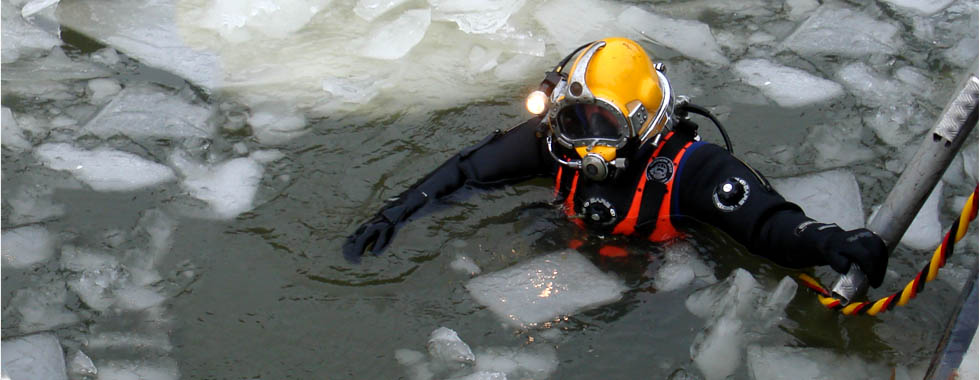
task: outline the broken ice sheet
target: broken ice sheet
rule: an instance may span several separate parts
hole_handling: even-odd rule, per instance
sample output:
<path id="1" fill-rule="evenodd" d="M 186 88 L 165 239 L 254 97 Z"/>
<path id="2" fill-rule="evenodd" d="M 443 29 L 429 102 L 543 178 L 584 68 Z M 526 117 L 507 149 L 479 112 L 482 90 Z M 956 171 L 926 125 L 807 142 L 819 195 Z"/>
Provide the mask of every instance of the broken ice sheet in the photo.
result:
<path id="1" fill-rule="evenodd" d="M 844 94 L 842 87 L 835 82 L 824 79 L 799 69 L 785 66 L 762 59 L 743 59 L 734 65 L 733 70 L 740 80 L 758 89 L 768 98 L 783 107 L 800 107 L 828 101 Z"/>
<path id="2" fill-rule="evenodd" d="M 534 325 L 595 307 L 618 301 L 626 289 L 621 279 L 602 272 L 581 254 L 573 250 L 566 250 L 545 255 L 497 272 L 485 274 L 470 280 L 465 286 L 475 300 L 503 319 L 517 326 L 525 326 Z"/>
<path id="3" fill-rule="evenodd" d="M 145 159 L 137 155 L 104 147 L 89 150 L 81 149 L 66 143 L 47 143 L 38 147 L 34 152 L 37 158 L 46 166 L 55 170 L 68 171 L 76 178 L 86 183 L 95 191 L 132 191 L 154 186 L 174 180 L 175 176 L 173 170 L 166 166 Z"/>
<path id="4" fill-rule="evenodd" d="M 896 52 L 901 45 L 898 35 L 899 29 L 895 24 L 878 20 L 860 11 L 842 7 L 835 3 L 826 3 L 820 7 L 789 36 L 783 41 L 783 46 L 804 56 L 819 55 L 836 55 L 859 58 L 872 54 L 891 54 Z"/>
<path id="5" fill-rule="evenodd" d="M 22 379 L 67 380 L 67 372 L 64 355 L 61 346 L 57 337 L 50 333 L 42 333 L 13 339 L 5 339 L 2 343 L 2 366 L 4 374 L 13 380 Z"/>
<path id="6" fill-rule="evenodd" d="M 135 139 L 150 138 L 179 138 L 194 137 L 209 138 L 216 128 L 207 121 L 212 112 L 211 108 L 195 104 L 157 86 L 151 85 L 130 85 L 121 91 L 93 118 L 82 128 L 82 133 L 91 133 L 99 137 L 106 138 L 116 135 L 124 135 Z"/>
<path id="7" fill-rule="evenodd" d="M 771 181 L 773 187 L 789 201 L 798 204 L 809 217 L 819 222 L 828 223 L 835 223 L 845 230 L 849 230 L 864 227 L 865 223 L 864 211 L 859 187 L 853 172 L 843 169 L 838 169 L 795 177 L 775 179 Z"/>

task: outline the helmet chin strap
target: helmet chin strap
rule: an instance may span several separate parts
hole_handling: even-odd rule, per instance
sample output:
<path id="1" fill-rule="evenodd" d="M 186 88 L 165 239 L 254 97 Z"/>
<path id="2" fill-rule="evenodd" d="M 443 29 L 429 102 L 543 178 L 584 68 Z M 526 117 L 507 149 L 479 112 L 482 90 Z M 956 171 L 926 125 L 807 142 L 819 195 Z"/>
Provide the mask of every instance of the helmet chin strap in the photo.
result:
<path id="1" fill-rule="evenodd" d="M 579 170 L 589 179 L 595 181 L 601 181 L 615 177 L 616 173 L 626 168 L 627 160 L 621 157 L 608 161 L 600 155 L 595 153 L 588 153 L 581 159 L 563 160 L 556 155 L 553 150 L 553 146 L 552 135 L 546 136 L 546 143 L 549 153 L 558 163 L 573 169 Z"/>

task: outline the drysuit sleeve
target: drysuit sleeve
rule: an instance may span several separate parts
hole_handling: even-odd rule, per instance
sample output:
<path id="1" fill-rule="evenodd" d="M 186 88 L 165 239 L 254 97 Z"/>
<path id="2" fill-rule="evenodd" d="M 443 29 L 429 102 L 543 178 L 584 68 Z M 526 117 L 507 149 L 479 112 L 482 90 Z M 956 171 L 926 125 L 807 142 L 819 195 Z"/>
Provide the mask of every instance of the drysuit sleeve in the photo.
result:
<path id="1" fill-rule="evenodd" d="M 721 229 L 754 253 L 766 257 L 780 265 L 797 268 L 819 265 L 829 265 L 839 273 L 846 273 L 851 263 L 857 264 L 868 275 L 870 284 L 876 287 L 881 284 L 887 264 L 887 249 L 881 239 L 866 229 L 846 231 L 834 224 L 820 223 L 806 216 L 799 206 L 786 200 L 772 188 L 762 175 L 718 146 L 704 143 L 695 143 L 685 154 L 678 167 L 678 176 L 673 193 L 678 195 L 671 207 L 674 213 L 696 219 Z"/>
<path id="2" fill-rule="evenodd" d="M 466 185 L 486 187 L 513 183 L 553 172 L 556 164 L 549 156 L 538 133 L 541 118 L 533 118 L 507 131 L 496 131 L 476 144 L 464 149 L 383 206 L 374 217 L 360 226 L 346 241 L 343 248 L 345 257 L 352 261 L 358 261 L 364 250 L 369 249 L 379 254 L 388 244 L 398 225 L 406 221 L 431 201 L 452 193 Z"/>

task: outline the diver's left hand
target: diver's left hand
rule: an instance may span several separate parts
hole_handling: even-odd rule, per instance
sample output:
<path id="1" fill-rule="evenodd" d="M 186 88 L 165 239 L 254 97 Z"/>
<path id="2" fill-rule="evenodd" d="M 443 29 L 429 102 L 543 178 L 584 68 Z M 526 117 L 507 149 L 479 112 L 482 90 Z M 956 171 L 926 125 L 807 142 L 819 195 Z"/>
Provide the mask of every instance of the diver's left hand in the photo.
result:
<path id="1" fill-rule="evenodd" d="M 846 275 L 852 263 L 858 265 L 868 278 L 870 286 L 877 288 L 882 284 L 888 261 L 888 253 L 887 248 L 883 241 L 870 230 L 864 228 L 848 231 L 839 230 L 833 238 L 832 242 L 824 254 L 830 266 L 836 271 Z"/>
<path id="2" fill-rule="evenodd" d="M 383 216 L 379 215 L 361 225 L 354 233 L 347 237 L 342 249 L 345 258 L 349 261 L 355 263 L 359 263 L 361 257 L 366 250 L 370 249 L 372 253 L 376 255 L 383 251 L 390 241 L 395 231 L 395 224 L 391 222 Z"/>

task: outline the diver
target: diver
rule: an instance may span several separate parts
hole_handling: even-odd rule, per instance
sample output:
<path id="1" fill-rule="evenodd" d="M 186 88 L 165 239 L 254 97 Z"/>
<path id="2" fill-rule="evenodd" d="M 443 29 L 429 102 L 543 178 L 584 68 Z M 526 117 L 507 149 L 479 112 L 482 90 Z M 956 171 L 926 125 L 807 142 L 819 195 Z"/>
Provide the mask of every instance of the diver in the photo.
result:
<path id="1" fill-rule="evenodd" d="M 761 174 L 732 155 L 728 135 L 710 112 L 673 93 L 662 63 L 654 64 L 639 43 L 625 38 L 608 38 L 581 46 L 562 60 L 527 99 L 527 108 L 538 116 L 506 131 L 498 130 L 480 142 L 459 152 L 397 197 L 390 199 L 375 216 L 360 226 L 345 242 L 342 250 L 346 258 L 357 263 L 366 249 L 378 254 L 389 244 L 398 226 L 431 201 L 451 193 L 464 186 L 491 187 L 544 176 L 554 178 L 556 201 L 573 222 L 593 234 L 638 236 L 659 244 L 683 237 L 683 222 L 693 219 L 719 228 L 757 255 L 761 255 L 782 266 L 797 268 L 829 264 L 837 272 L 846 273 L 852 263 L 858 265 L 874 288 L 882 283 L 888 259 L 886 246 L 878 236 L 866 229 L 846 231 L 834 224 L 817 222 L 806 216 L 799 206 L 783 199 Z M 708 117 L 720 128 L 727 148 L 701 141 L 697 131 L 698 126 L 688 117 L 691 112 Z M 623 250 L 599 250 L 600 255 L 623 256 Z"/>

